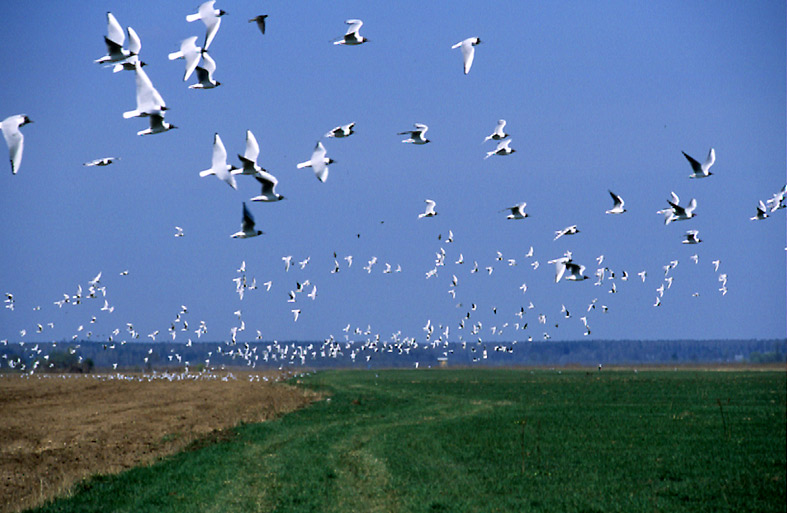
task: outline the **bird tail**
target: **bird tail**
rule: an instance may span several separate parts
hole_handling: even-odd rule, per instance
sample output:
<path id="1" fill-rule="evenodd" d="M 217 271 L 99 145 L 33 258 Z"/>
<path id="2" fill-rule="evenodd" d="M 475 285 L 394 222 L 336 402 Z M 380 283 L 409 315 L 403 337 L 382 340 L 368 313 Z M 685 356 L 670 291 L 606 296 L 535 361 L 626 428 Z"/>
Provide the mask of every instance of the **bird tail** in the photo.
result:
<path id="1" fill-rule="evenodd" d="M 212 169 L 208 169 L 200 172 L 198 176 L 203 177 L 215 174 L 215 170 L 214 172 Z"/>

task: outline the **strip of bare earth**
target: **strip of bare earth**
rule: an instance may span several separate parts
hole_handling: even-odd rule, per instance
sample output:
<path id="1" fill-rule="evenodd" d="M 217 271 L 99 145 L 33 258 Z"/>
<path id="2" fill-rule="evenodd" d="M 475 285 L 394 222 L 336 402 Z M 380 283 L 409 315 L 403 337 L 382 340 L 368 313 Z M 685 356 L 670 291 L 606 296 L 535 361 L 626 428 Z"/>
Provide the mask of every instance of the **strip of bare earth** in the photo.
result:
<path id="1" fill-rule="evenodd" d="M 179 379 L 177 375 L 163 376 L 123 375 L 37 375 L 22 377 L 15 375 L 0 376 L 0 512 L 12 512 L 37 505 L 52 497 L 65 493 L 73 484 L 90 475 L 115 473 L 131 467 L 150 463 L 160 457 L 177 452 L 196 440 L 214 437 L 220 438 L 239 423 L 265 421 L 309 404 L 319 396 L 305 389 L 293 387 L 280 382 L 287 375 L 274 373 L 222 373 Z"/>

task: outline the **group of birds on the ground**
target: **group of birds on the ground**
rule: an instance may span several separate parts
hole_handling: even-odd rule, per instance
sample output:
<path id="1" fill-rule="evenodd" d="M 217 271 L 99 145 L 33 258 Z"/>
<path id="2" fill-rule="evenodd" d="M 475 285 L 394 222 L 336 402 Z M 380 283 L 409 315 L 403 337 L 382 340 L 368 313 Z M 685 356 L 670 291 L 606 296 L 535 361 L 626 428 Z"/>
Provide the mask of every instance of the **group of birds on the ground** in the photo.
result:
<path id="1" fill-rule="evenodd" d="M 111 66 L 114 72 L 134 71 L 136 84 L 136 108 L 123 114 L 123 118 L 148 117 L 150 126 L 137 135 L 159 134 L 177 127 L 165 121 L 166 104 L 143 69 L 145 64 L 140 58 L 141 40 L 131 26 L 125 32 L 112 13 L 107 13 L 106 55 L 94 61 Z M 419 346 L 418 337 L 402 337 L 401 332 L 393 334 L 388 342 L 370 327 L 351 330 L 348 323 L 342 343 L 331 334 L 322 345 L 304 349 L 291 349 L 285 345 L 275 345 L 263 358 L 288 359 L 305 363 L 308 357 L 337 355 L 343 348 L 351 351 L 354 362 L 356 355 L 365 355 L 367 362 L 374 351 L 408 351 Z M 244 155 L 238 154 L 239 167 L 229 164 L 227 151 L 218 132 L 213 138 L 211 167 L 198 173 L 200 177 L 215 176 L 237 190 L 237 175 L 254 177 L 262 189 L 250 202 L 277 202 L 286 198 L 277 192 L 278 179 L 257 163 L 261 149 L 252 131 L 247 129 Z M 214 8 L 215 0 L 202 3 L 197 12 L 186 16 L 187 22 L 202 21 L 205 26 L 205 35 L 200 48 L 197 35 L 183 40 L 178 51 L 170 53 L 168 59 L 185 61 L 184 83 L 196 72 L 198 81 L 188 87 L 195 89 L 210 89 L 221 85 L 214 77 L 217 65 L 208 50 L 219 29 L 224 11 Z M 9 148 L 12 173 L 17 174 L 21 163 L 24 138 L 19 128 L 32 122 L 26 115 L 7 117 L 0 125 Z M 483 345 L 483 321 L 474 319 L 477 303 L 473 302 L 454 328 L 461 333 L 466 329 L 472 336 L 458 336 L 463 349 L 469 346 L 475 353 L 475 344 Z M 591 278 L 585 274 L 586 266 L 574 261 L 568 250 L 564 255 L 547 261 L 555 266 L 555 282 L 567 281 L 580 282 Z M 696 218 L 697 201 L 693 198 L 683 207 L 676 192 L 671 192 L 668 207 L 658 211 L 667 225 Z M 75 294 L 65 294 L 54 303 L 59 307 L 80 305 L 87 300 L 106 296 L 106 288 L 100 285 L 101 273 L 88 283 L 86 294 L 80 285 Z M 331 160 L 322 141 L 317 141 L 309 160 L 296 164 L 297 169 L 311 168 L 319 182 L 327 181 Z M 427 347 L 444 349 L 446 357 L 452 349 L 448 344 L 452 324 L 428 321 L 425 327 Z M 493 131 L 481 142 L 495 141 L 498 145 L 483 158 L 514 154 L 505 119 L 500 119 Z M 500 322 L 486 328 L 498 338 L 506 329 L 525 330 L 529 326 L 524 317 L 527 311 L 536 308 L 531 300 L 510 311 L 519 320 Z M 629 280 L 628 271 L 601 267 L 604 258 L 602 254 L 597 260 L 596 285 L 610 284 L 607 293 L 618 293 L 617 282 Z M 263 235 L 246 203 L 242 201 L 241 228 L 230 237 L 244 239 Z M 754 220 L 766 219 L 769 214 L 785 207 L 786 186 L 766 202 L 760 201 Z M 712 147 L 702 164 L 684 152 L 692 170 L 691 179 L 709 178 L 716 156 Z M 307 279 L 296 282 L 287 295 L 288 303 L 296 303 L 302 296 L 315 301 L 318 287 Z M 347 33 L 333 44 L 355 46 L 370 41 L 359 34 L 363 21 L 349 18 Z M 464 74 L 470 73 L 479 37 L 470 37 L 452 46 L 461 49 Z M 401 143 L 423 145 L 432 142 L 426 136 L 429 127 L 423 123 L 414 123 L 414 128 L 397 133 L 406 137 Z M 257 289 L 256 279 L 247 280 L 245 261 L 234 281 L 241 301 L 246 293 Z M 674 278 L 668 274 L 679 264 L 675 259 L 664 266 L 664 280 L 657 289 L 655 306 L 659 306 L 666 290 L 671 288 Z M 347 138 L 354 134 L 355 122 L 335 127 L 323 135 L 325 139 Z M 178 331 L 189 331 L 185 316 L 187 310 L 184 306 L 169 327 L 168 333 L 174 341 Z M 500 211 L 507 212 L 506 220 L 524 220 L 530 216 L 524 211 L 528 204 L 523 201 Z M 235 351 L 239 336 L 246 328 L 239 309 L 236 313 L 239 323 L 230 330 L 229 351 Z M 446 264 L 446 250 L 441 246 L 432 268 L 426 271 L 426 280 L 433 279 Z M 605 214 L 619 215 L 627 212 L 623 197 L 609 190 L 613 205 Z M 425 198 L 426 208 L 417 218 L 430 218 L 438 215 L 436 201 Z M 346 267 L 340 265 L 341 258 L 334 253 L 332 275 L 352 266 L 353 256 L 345 255 Z M 581 233 L 576 224 L 555 231 L 554 240 Z M 448 293 L 455 300 L 460 289 L 460 277 L 452 273 Z M 105 157 L 86 162 L 85 166 L 106 166 L 118 161 L 119 157 Z M 702 243 L 698 230 L 687 230 L 682 244 Z M 89 339 L 94 335 L 81 324 L 72 337 L 75 341 L 82 337 Z M 540 266 L 532 247 L 525 256 L 534 272 Z M 482 269 L 490 276 L 495 269 L 495 262 L 503 262 L 502 252 Z M 250 19 L 265 34 L 266 14 Z M 133 341 L 141 336 L 131 323 L 127 323 L 126 331 Z M 383 274 L 402 272 L 402 267 L 385 263 Z M 14 294 L 6 293 L 5 307 L 13 311 L 15 305 Z M 719 274 L 720 293 L 727 294 L 727 276 Z M 558 318 L 571 319 L 570 311 L 563 303 Z M 198 338 L 208 331 L 202 320 L 194 332 Z M 580 317 L 585 335 L 591 334 L 587 316 Z M 293 322 L 299 321 L 303 308 L 291 308 Z M 120 336 L 121 330 L 116 327 L 107 337 L 110 343 Z M 363 269 L 370 273 L 378 260 L 374 255 Z M 115 310 L 105 298 L 101 312 L 109 314 Z M 537 323 L 546 325 L 549 312 L 540 312 Z M 309 263 L 310 256 L 297 262 L 302 271 Z M 479 263 L 475 260 L 469 274 L 480 273 Z M 587 307 L 587 314 L 596 309 L 597 297 Z M 516 267 L 518 259 L 507 258 L 507 267 Z M 286 255 L 283 259 L 288 271 L 293 258 Z M 146 336 L 154 341 L 161 330 L 155 330 Z M 510 352 L 512 346 L 496 346 L 495 350 Z M 454 265 L 465 264 L 464 256 L 460 253 Z M 184 237 L 183 228 L 176 227 L 175 237 Z M 444 243 L 453 243 L 454 235 L 450 231 Z M 644 283 L 647 273 L 643 270 L 637 274 Z M 599 310 L 606 313 L 610 307 L 599 303 Z M 361 341 L 351 340 L 352 334 L 367 338 Z M 528 293 L 527 283 L 521 283 L 522 294 Z M 36 333 L 44 332 L 44 324 L 37 324 Z M 542 337 L 547 341 L 552 336 L 545 330 Z M 490 311 L 497 316 L 497 307 L 491 304 Z M 262 285 L 271 290 L 272 280 Z M 696 264 L 700 258 L 694 254 L 691 259 Z M 262 340 L 263 334 L 258 329 L 257 340 Z M 714 260 L 717 273 L 720 261 Z M 20 336 L 25 337 L 28 331 L 22 330 Z M 242 354 L 250 355 L 247 346 Z M 98 321 L 93 315 L 90 324 Z M 128 270 L 119 274 L 127 277 Z"/>

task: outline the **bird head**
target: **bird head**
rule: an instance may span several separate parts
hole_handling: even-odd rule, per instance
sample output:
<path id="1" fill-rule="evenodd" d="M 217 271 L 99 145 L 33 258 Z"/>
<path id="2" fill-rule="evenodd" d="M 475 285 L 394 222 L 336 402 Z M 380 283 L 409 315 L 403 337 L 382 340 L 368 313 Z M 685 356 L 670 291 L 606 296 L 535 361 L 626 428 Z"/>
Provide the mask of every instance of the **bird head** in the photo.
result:
<path id="1" fill-rule="evenodd" d="M 327 162 L 327 164 L 332 164 L 336 162 L 337 161 L 335 161 L 331 158 L 329 158 Z"/>
<path id="2" fill-rule="evenodd" d="M 23 116 L 23 122 L 19 125 L 22 126 L 31 123 L 33 123 L 33 121 L 26 115 Z"/>
<path id="3" fill-rule="evenodd" d="M 223 10 L 219 10 L 218 16 L 222 16 L 228 14 L 227 12 Z"/>

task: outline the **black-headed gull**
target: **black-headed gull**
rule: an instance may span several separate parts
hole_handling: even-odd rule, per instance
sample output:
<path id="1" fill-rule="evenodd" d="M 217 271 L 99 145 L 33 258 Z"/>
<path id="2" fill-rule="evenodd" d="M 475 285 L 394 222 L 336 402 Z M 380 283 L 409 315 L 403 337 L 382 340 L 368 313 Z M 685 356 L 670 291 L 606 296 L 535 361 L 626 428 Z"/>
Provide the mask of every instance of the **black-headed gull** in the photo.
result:
<path id="1" fill-rule="evenodd" d="M 312 168 L 317 178 L 320 182 L 326 182 L 329 172 L 328 165 L 335 162 L 326 156 L 327 151 L 321 141 L 318 141 L 314 149 L 310 160 L 299 163 L 296 167 L 300 169 L 308 167 Z"/>
<path id="2" fill-rule="evenodd" d="M 504 128 L 506 124 L 506 119 L 499 119 L 497 125 L 492 134 L 488 135 L 483 142 L 485 142 L 489 140 L 493 140 L 498 141 L 504 139 L 510 135 L 504 132 Z"/>
<path id="3" fill-rule="evenodd" d="M 522 202 L 518 204 L 501 210 L 501 212 L 510 211 L 510 213 L 507 217 L 507 219 L 515 220 L 524 219 L 529 216 L 524 210 L 526 206 L 526 202 Z M 525 256 L 532 256 L 532 247 L 530 255 Z"/>
<path id="4" fill-rule="evenodd" d="M 674 221 L 678 221 L 691 219 L 697 215 L 694 211 L 697 206 L 697 201 L 693 197 L 688 206 L 682 208 L 679 204 L 679 197 L 673 192 L 671 192 L 671 200 L 667 200 L 671 207 L 657 212 L 665 215 L 665 224 L 669 224 Z"/>
<path id="5" fill-rule="evenodd" d="M 96 166 L 107 166 L 111 164 L 120 159 L 117 157 L 104 157 L 87 162 L 83 163 L 83 166 L 91 167 Z"/>
<path id="6" fill-rule="evenodd" d="M 487 159 L 493 155 L 497 155 L 504 156 L 509 155 L 515 152 L 515 149 L 510 148 L 511 139 L 510 138 L 503 140 L 499 141 L 495 150 L 488 152 L 484 158 Z"/>
<path id="7" fill-rule="evenodd" d="M 260 152 L 259 146 L 255 136 L 250 130 L 247 130 L 246 135 L 246 146 L 244 155 L 237 154 L 243 166 L 244 167 L 233 170 L 231 174 L 239 174 L 255 176 L 266 170 L 257 164 L 257 160 Z"/>
<path id="8" fill-rule="evenodd" d="M 620 196 L 614 193 L 610 189 L 609 193 L 614 203 L 613 208 L 606 210 L 606 214 L 621 214 L 627 211 L 624 207 L 625 202 Z"/>
<path id="9" fill-rule="evenodd" d="M 261 194 L 252 198 L 251 201 L 275 202 L 286 198 L 282 195 L 276 193 L 275 188 L 279 181 L 271 174 L 264 171 L 260 171 L 253 177 L 262 185 Z"/>
<path id="10" fill-rule="evenodd" d="M 464 73 L 465 75 L 469 73 L 474 59 L 475 46 L 481 43 L 481 40 L 477 37 L 471 37 L 453 45 L 451 49 L 461 48 L 463 57 Z"/>
<path id="11" fill-rule="evenodd" d="M 24 144 L 24 137 L 19 128 L 33 121 L 27 115 L 21 114 L 19 115 L 13 115 L 6 118 L 0 123 L 0 129 L 2 132 L 9 149 L 9 157 L 11 165 L 12 174 L 17 174 L 21 164 Z"/>
<path id="12" fill-rule="evenodd" d="M 214 138 L 212 154 L 212 167 L 199 173 L 200 177 L 204 177 L 210 175 L 215 175 L 220 179 L 224 181 L 234 189 L 237 189 L 237 184 L 235 178 L 231 173 L 231 170 L 236 169 L 227 163 L 227 153 L 224 145 L 218 133 L 214 133 Z"/>
<path id="13" fill-rule="evenodd" d="M 349 26 L 345 35 L 340 39 L 334 42 L 335 45 L 359 45 L 370 40 L 360 35 L 359 30 L 363 24 L 362 20 L 356 19 L 349 19 L 344 22 Z"/>
<path id="14" fill-rule="evenodd" d="M 183 81 L 187 81 L 198 65 L 202 55 L 202 48 L 196 46 L 197 35 L 185 39 L 181 42 L 179 51 L 168 54 L 168 60 L 185 59 L 185 71 Z"/>
<path id="15" fill-rule="evenodd" d="M 266 25 L 266 21 L 265 21 L 268 16 L 269 15 L 259 15 L 249 20 L 248 19 L 249 23 L 255 22 L 257 26 L 263 35 L 265 34 Z"/>
<path id="16" fill-rule="evenodd" d="M 418 218 L 431 217 L 435 216 L 439 213 L 435 212 L 436 202 L 430 199 L 425 199 L 426 206 L 425 211 L 417 216 Z"/>
<path id="17" fill-rule="evenodd" d="M 685 157 L 689 162 L 694 173 L 688 177 L 693 178 L 702 178 L 707 177 L 713 174 L 709 170 L 715 161 L 715 150 L 711 148 L 706 159 L 702 164 L 684 152 L 682 152 Z"/>
<path id="18" fill-rule="evenodd" d="M 227 14 L 225 11 L 214 8 L 215 0 L 209 0 L 200 5 L 197 13 L 186 16 L 186 21 L 191 22 L 201 20 L 206 27 L 206 33 L 203 48 L 207 50 L 216 35 L 221 23 L 221 16 Z"/>
<path id="19" fill-rule="evenodd" d="M 214 80 L 213 75 L 216 69 L 216 64 L 214 59 L 204 50 L 202 53 L 202 63 L 195 68 L 197 76 L 198 82 L 189 86 L 190 89 L 210 89 L 220 86 L 221 82 Z"/>
<path id="20" fill-rule="evenodd" d="M 685 233 L 684 237 L 683 244 L 697 244 L 702 242 L 698 235 L 698 230 L 690 230 Z"/>
<path id="21" fill-rule="evenodd" d="M 243 212 L 242 217 L 241 230 L 231 235 L 232 238 L 251 238 L 263 234 L 263 231 L 255 229 L 255 222 L 253 217 L 247 208 L 244 201 L 243 203 Z"/>
<path id="22" fill-rule="evenodd" d="M 589 279 L 589 277 L 583 274 L 586 267 L 573 262 L 570 256 L 565 256 L 552 260 L 548 261 L 548 263 L 552 263 L 556 265 L 556 275 L 555 282 L 557 283 L 565 277 L 566 280 L 575 281 L 580 281 Z"/>
<path id="23" fill-rule="evenodd" d="M 565 235 L 572 235 L 580 232 L 576 225 L 572 225 L 560 230 L 555 231 L 555 238 L 552 240 L 556 240 L 560 238 Z"/>
<path id="24" fill-rule="evenodd" d="M 406 131 L 397 133 L 400 135 L 405 135 L 409 134 L 411 137 L 402 141 L 404 143 L 419 144 L 419 145 L 428 143 L 431 141 L 425 138 L 425 134 L 428 130 L 429 127 L 427 125 L 420 123 L 414 123 L 415 130 Z"/>
<path id="25" fill-rule="evenodd" d="M 129 50 L 123 48 L 125 40 L 125 35 L 120 24 L 111 12 L 107 12 L 107 34 L 104 38 L 107 49 L 107 55 L 93 61 L 100 64 L 107 63 L 118 63 L 124 61 L 139 52 L 139 48 L 135 46 L 138 42 L 138 38 L 133 30 L 129 28 L 129 35 L 134 34 L 135 42 L 131 43 Z"/>
<path id="26" fill-rule="evenodd" d="M 171 129 L 177 129 L 178 127 L 172 124 L 165 121 L 163 115 L 154 114 L 148 117 L 150 126 L 146 129 L 137 132 L 138 135 L 145 135 L 156 134 L 160 133 L 165 132 Z"/>
<path id="27" fill-rule="evenodd" d="M 347 137 L 354 133 L 353 126 L 354 128 L 355 123 L 353 122 L 348 124 L 336 127 L 327 133 L 326 132 L 325 137 L 330 138 L 340 138 Z"/>
<path id="28" fill-rule="evenodd" d="M 136 87 L 136 101 L 137 107 L 135 110 L 124 112 L 123 117 L 127 119 L 133 117 L 142 117 L 152 115 L 162 115 L 167 108 L 163 99 L 154 86 L 139 62 L 135 63 Z"/>

